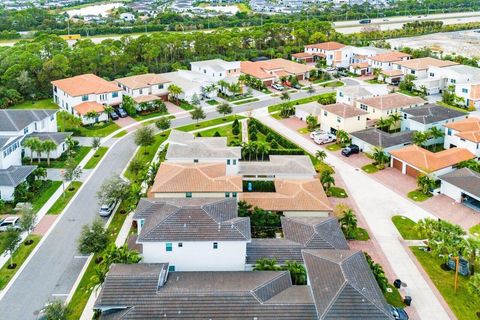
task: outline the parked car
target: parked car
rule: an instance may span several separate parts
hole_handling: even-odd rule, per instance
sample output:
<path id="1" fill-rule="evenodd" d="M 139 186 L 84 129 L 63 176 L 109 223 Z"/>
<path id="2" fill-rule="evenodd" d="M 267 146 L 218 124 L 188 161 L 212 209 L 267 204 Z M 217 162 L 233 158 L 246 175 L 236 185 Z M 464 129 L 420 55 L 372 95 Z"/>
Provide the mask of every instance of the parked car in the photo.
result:
<path id="1" fill-rule="evenodd" d="M 116 201 L 114 201 L 108 204 L 104 204 L 100 207 L 99 211 L 99 215 L 102 217 L 107 217 L 111 215 L 116 205 Z"/>
<path id="2" fill-rule="evenodd" d="M 116 110 L 116 114 L 117 113 L 119 117 L 124 118 L 128 116 L 128 115 L 125 110 L 121 108 L 117 108 Z"/>
<path id="3" fill-rule="evenodd" d="M 283 85 L 275 83 L 273 85 L 272 83 L 272 88 L 273 88 L 277 90 L 281 91 L 285 89 Z"/>
<path id="4" fill-rule="evenodd" d="M 357 145 L 353 144 L 352 145 L 345 147 L 347 148 L 342 149 L 341 154 L 347 157 L 348 157 L 353 154 L 358 154 L 359 152 L 359 147 Z"/>
<path id="5" fill-rule="evenodd" d="M 0 222 L 0 232 L 8 231 L 6 230 L 9 228 L 20 229 L 20 224 L 19 226 L 20 221 L 20 218 L 18 217 L 8 217 L 4 219 L 1 219 Z"/>
<path id="6" fill-rule="evenodd" d="M 119 117 L 116 112 L 113 111 L 109 113 L 110 118 L 113 120 L 118 120 L 119 118 Z"/>
<path id="7" fill-rule="evenodd" d="M 316 130 L 310 133 L 310 138 L 314 139 L 315 137 L 319 135 L 323 135 L 327 133 L 326 132 L 322 130 Z"/>
<path id="8" fill-rule="evenodd" d="M 390 304 L 390 310 L 393 317 L 397 320 L 408 320 L 409 318 L 408 314 L 406 312 L 403 308 L 391 306 Z"/>
<path id="9" fill-rule="evenodd" d="M 292 87 L 292 88 L 297 89 L 301 89 L 302 88 L 300 84 L 296 83 L 297 84 L 293 84 Z"/>
<path id="10" fill-rule="evenodd" d="M 314 142 L 321 145 L 331 143 L 336 141 L 336 136 L 332 134 L 322 134 L 324 135 L 319 135 L 314 138 Z"/>
<path id="11" fill-rule="evenodd" d="M 331 72 L 336 71 L 336 68 L 334 67 L 328 67 L 326 70 L 326 71 Z"/>

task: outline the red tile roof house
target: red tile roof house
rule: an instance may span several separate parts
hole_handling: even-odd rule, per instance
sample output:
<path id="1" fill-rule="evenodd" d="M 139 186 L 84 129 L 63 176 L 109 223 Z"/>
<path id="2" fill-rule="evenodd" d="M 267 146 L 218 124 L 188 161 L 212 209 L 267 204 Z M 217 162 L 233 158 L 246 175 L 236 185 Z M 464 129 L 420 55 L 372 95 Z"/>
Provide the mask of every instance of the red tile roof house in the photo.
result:
<path id="1" fill-rule="evenodd" d="M 340 43 L 330 41 L 332 42 L 327 42 L 315 44 L 307 45 L 304 48 L 304 53 L 311 54 L 314 58 L 321 58 L 325 59 L 326 65 L 329 66 L 336 66 L 341 64 L 343 59 L 342 54 L 342 49 L 346 47 L 346 46 Z"/>
<path id="2" fill-rule="evenodd" d="M 399 170 L 404 174 L 408 175 L 415 178 L 422 174 L 430 174 L 436 177 L 454 171 L 457 164 L 461 162 L 475 158 L 474 154 L 466 149 L 460 148 L 454 148 L 434 153 L 418 146 L 414 145 L 410 145 L 403 148 L 390 151 L 391 159 L 391 166 Z"/>
<path id="3" fill-rule="evenodd" d="M 476 158 L 480 158 L 480 119 L 478 118 L 472 117 L 464 120 L 452 122 L 445 124 L 445 133 L 444 148 L 447 149 L 454 147 L 464 148 L 475 154 Z"/>
<path id="4" fill-rule="evenodd" d="M 273 84 L 274 82 L 279 81 L 282 76 L 296 76 L 300 80 L 308 79 L 310 72 L 313 68 L 312 66 L 308 66 L 291 61 L 280 58 L 255 62 L 247 61 L 241 61 L 241 73 L 249 75 L 262 81 L 265 85 L 269 86 Z"/>
<path id="5" fill-rule="evenodd" d="M 108 116 L 104 111 L 104 105 L 115 106 L 122 104 L 122 89 L 112 82 L 103 79 L 93 74 L 86 74 L 64 79 L 52 81 L 54 102 L 61 108 L 76 116 L 81 117 L 83 124 L 89 124 L 108 120 Z M 90 118 L 86 116 L 90 112 L 94 112 L 98 113 L 98 117 L 94 118 Z"/>

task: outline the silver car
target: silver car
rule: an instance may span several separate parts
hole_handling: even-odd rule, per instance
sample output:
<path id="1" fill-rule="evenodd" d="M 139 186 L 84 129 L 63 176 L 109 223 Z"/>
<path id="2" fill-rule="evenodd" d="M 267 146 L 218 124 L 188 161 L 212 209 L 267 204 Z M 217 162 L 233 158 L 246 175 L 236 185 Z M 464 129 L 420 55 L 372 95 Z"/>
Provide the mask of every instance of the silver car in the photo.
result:
<path id="1" fill-rule="evenodd" d="M 9 228 L 20 229 L 20 218 L 18 217 L 8 217 L 4 219 L 0 219 L 0 232 L 3 232 L 8 230 Z"/>
<path id="2" fill-rule="evenodd" d="M 109 204 L 105 204 L 101 205 L 100 209 L 99 210 L 99 215 L 102 217 L 106 217 L 110 216 L 115 208 L 116 204 L 116 202 L 114 201 Z"/>

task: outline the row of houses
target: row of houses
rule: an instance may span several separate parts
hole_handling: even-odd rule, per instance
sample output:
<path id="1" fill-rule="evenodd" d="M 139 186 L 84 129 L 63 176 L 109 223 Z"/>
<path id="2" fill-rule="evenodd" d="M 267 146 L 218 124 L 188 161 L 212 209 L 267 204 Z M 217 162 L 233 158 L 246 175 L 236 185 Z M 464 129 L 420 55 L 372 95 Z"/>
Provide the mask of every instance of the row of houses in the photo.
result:
<path id="1" fill-rule="evenodd" d="M 327 319 L 332 318 L 353 319 L 363 318 L 394 319 L 361 250 L 350 250 L 336 219 L 330 215 L 331 205 L 307 156 L 271 156 L 269 161 L 242 161 L 240 147 L 228 147 L 226 138 L 219 137 L 205 138 L 174 130 L 170 134 L 165 162 L 161 164 L 147 198 L 141 200 L 132 218 L 139 228 L 131 244 L 142 252 L 142 262 L 135 265 L 112 265 L 94 307 L 107 319 L 154 318 L 197 319 Z M 239 199 L 264 209 L 282 212 L 281 222 L 282 236 L 278 238 L 252 238 L 250 218 L 237 216 Z M 262 258 L 275 259 L 280 266 L 291 260 L 306 266 L 308 281 L 307 285 L 294 285 L 288 271 L 252 271 L 253 265 Z M 259 192 L 244 190 L 243 181 L 274 181 L 275 192 Z"/>
<path id="2" fill-rule="evenodd" d="M 220 89 L 228 95 L 228 90 L 217 85 L 220 80 L 229 84 L 238 83 L 240 74 L 248 75 L 261 81 L 267 87 L 285 76 L 295 76 L 299 79 L 305 79 L 309 77 L 309 71 L 314 68 L 288 60 L 282 59 L 276 59 L 253 62 L 247 61 L 225 61 L 221 59 L 214 59 L 204 61 L 192 62 L 189 70 L 181 70 L 160 74 L 144 74 L 121 78 L 109 81 L 92 74 L 86 74 L 64 79 L 52 81 L 54 102 L 61 108 L 76 116 L 81 117 L 84 124 L 88 124 L 108 120 L 108 114 L 104 112 L 106 106 L 117 107 L 121 105 L 124 95 L 132 97 L 137 105 L 141 103 L 151 103 L 157 100 L 167 100 L 169 96 L 169 86 L 173 84 L 179 87 L 183 90 L 176 98 L 189 101 L 195 96 L 199 98 L 215 98 Z M 92 111 L 98 117 L 90 117 Z"/>

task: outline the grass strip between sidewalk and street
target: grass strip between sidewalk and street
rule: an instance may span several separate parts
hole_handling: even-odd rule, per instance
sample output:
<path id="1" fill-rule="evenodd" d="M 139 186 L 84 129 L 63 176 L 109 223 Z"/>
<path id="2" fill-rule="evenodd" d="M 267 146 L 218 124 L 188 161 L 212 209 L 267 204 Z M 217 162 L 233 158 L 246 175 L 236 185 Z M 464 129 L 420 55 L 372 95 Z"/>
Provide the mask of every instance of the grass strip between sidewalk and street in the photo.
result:
<path id="1" fill-rule="evenodd" d="M 83 183 L 78 181 L 73 181 L 66 190 L 62 194 L 48 211 L 47 214 L 56 215 L 60 214 L 64 209 L 76 193 Z"/>
<path id="2" fill-rule="evenodd" d="M 392 217 L 392 221 L 395 226 L 405 241 L 406 240 L 419 240 L 420 238 L 417 231 L 414 230 L 416 223 L 412 220 L 406 217 L 399 215 L 397 215 Z"/>
<path id="3" fill-rule="evenodd" d="M 191 131 L 198 130 L 206 128 L 213 126 L 224 124 L 234 121 L 236 117 L 239 120 L 243 119 L 246 117 L 235 115 L 229 115 L 229 116 L 222 118 L 222 117 L 209 120 L 200 122 L 197 124 L 193 124 L 182 126 L 175 129 L 177 130 L 186 132 Z"/>
<path id="4" fill-rule="evenodd" d="M 87 163 L 84 168 L 85 169 L 92 169 L 96 167 L 108 150 L 108 147 L 99 147 L 91 158 Z"/>
<path id="5" fill-rule="evenodd" d="M 317 95 L 313 95 L 309 97 L 299 99 L 286 102 L 284 102 L 274 105 L 269 106 L 268 108 L 268 112 L 271 113 L 281 110 L 282 106 L 287 104 L 287 105 L 291 106 L 304 104 L 312 102 L 317 101 L 322 97 L 335 96 L 335 92 L 331 92 L 333 93 L 325 93 Z"/>
<path id="6" fill-rule="evenodd" d="M 18 248 L 13 254 L 13 262 L 17 266 L 13 269 L 8 269 L 7 267 L 10 263 L 10 259 L 5 264 L 0 270 L 0 290 L 4 289 L 9 282 L 20 268 L 27 258 L 37 245 L 42 237 L 38 235 L 30 234 L 25 240 L 25 241 L 29 240 L 33 240 L 34 242 L 28 246 L 24 244 L 26 242 L 21 242 Z"/>
<path id="7" fill-rule="evenodd" d="M 47 186 L 40 192 L 36 193 L 35 198 L 31 201 L 33 211 L 38 212 L 52 196 L 57 190 L 61 185 L 63 183 L 60 181 L 47 181 L 48 186 Z"/>

